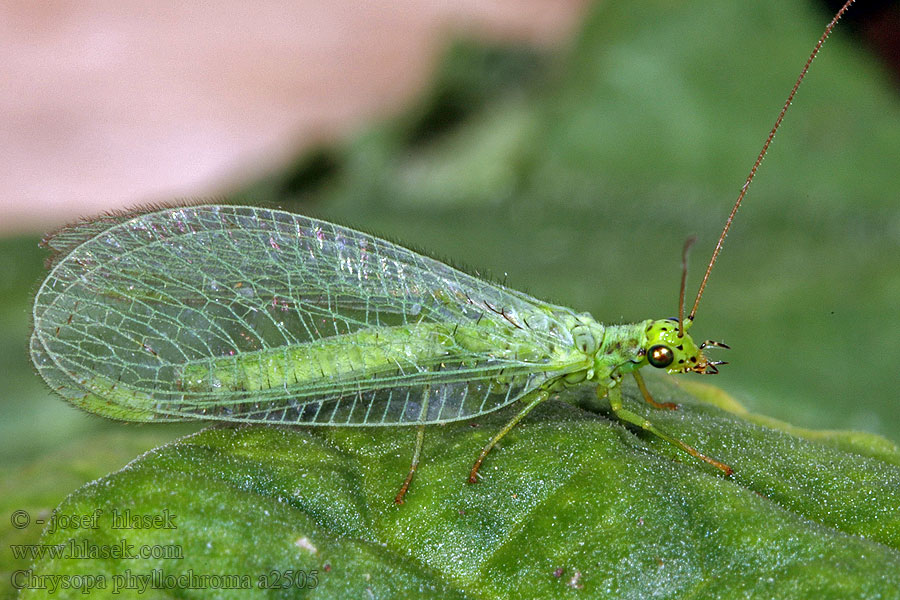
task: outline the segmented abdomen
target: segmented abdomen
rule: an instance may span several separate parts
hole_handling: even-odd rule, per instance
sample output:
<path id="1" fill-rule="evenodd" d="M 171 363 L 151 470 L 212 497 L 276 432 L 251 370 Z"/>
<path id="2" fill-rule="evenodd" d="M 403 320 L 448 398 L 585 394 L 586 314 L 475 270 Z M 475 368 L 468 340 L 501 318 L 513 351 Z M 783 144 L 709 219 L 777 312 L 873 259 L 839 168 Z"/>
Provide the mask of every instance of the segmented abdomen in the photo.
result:
<path id="1" fill-rule="evenodd" d="M 183 367 L 180 384 L 185 392 L 236 391 L 256 391 L 282 387 L 295 387 L 312 390 L 316 384 L 332 383 L 335 378 L 369 378 L 380 374 L 409 372 L 422 369 L 440 359 L 453 346 L 453 339 L 444 325 L 432 323 L 421 323 L 411 325 L 362 330 L 347 334 L 323 338 L 309 343 L 262 350 L 188 363 Z"/>

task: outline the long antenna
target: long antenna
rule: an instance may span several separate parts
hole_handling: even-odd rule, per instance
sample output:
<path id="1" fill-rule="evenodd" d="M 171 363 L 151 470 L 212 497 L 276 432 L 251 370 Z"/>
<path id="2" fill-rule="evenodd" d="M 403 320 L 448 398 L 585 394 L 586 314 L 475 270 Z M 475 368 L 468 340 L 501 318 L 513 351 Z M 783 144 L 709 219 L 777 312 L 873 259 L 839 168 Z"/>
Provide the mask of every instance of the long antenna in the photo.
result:
<path id="1" fill-rule="evenodd" d="M 785 102 L 748 176 L 726 221 L 700 285 L 692 310 L 687 318 L 692 321 L 706 286 L 712 269 L 722 249 L 725 239 L 743 199 L 763 160 L 786 114 L 801 83 L 805 77 L 814 59 L 817 55 L 828 37 L 838 22 L 854 2 L 856 0 L 847 0 L 825 28 L 824 32 L 816 44 Z"/>
<path id="2" fill-rule="evenodd" d="M 686 241 L 683 247 L 682 256 L 682 272 L 679 299 L 679 309 L 678 316 L 679 330 L 678 337 L 684 337 L 684 307 L 685 293 L 687 274 L 687 259 L 688 253 L 691 247 L 696 241 L 696 236 L 691 236 Z"/>

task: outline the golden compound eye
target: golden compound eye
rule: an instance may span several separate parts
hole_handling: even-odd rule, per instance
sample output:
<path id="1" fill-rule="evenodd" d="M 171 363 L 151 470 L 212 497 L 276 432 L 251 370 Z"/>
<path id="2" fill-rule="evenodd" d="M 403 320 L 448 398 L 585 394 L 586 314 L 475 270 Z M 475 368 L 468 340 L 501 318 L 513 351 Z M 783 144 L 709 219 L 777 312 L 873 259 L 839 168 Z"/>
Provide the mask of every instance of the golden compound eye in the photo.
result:
<path id="1" fill-rule="evenodd" d="M 653 366 L 657 368 L 664 368 L 669 366 L 674 360 L 674 354 L 671 348 L 664 345 L 653 345 L 648 352 L 648 362 Z"/>

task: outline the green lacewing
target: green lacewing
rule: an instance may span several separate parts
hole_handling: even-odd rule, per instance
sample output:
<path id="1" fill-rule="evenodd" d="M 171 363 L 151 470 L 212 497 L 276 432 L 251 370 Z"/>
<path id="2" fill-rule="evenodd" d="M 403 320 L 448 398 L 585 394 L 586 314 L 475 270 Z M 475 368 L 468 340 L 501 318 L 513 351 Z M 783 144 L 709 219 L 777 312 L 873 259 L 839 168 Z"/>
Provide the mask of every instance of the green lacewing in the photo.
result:
<path id="1" fill-rule="evenodd" d="M 472 419 L 517 402 L 522 407 L 513 419 L 486 444 L 469 474 L 472 483 L 490 449 L 538 404 L 567 387 L 593 383 L 619 419 L 649 431 L 729 475 L 733 469 L 669 435 L 623 405 L 621 383 L 626 374 L 634 376 L 646 401 L 656 408 L 677 408 L 652 399 L 639 372 L 646 365 L 671 373 L 714 373 L 722 361 L 709 360 L 704 351 L 725 344 L 694 341 L 689 333 L 701 297 L 732 220 L 813 57 L 851 2 L 847 2 L 827 27 L 797 81 L 739 195 L 713 253 L 690 313 L 684 316 L 687 243 L 684 250 L 678 318 L 605 326 L 588 314 L 545 302 L 502 285 L 487 282 L 400 246 L 359 231 L 285 211 L 248 206 L 204 205 L 165 208 L 141 214 L 115 214 L 63 229 L 44 241 L 55 254 L 34 302 L 31 356 L 39 373 L 53 390 L 77 407 L 106 417 L 129 421 L 211 420 L 244 423 L 339 426 L 418 426 L 412 466 L 394 501 L 402 503 L 419 461 L 425 426 Z"/>

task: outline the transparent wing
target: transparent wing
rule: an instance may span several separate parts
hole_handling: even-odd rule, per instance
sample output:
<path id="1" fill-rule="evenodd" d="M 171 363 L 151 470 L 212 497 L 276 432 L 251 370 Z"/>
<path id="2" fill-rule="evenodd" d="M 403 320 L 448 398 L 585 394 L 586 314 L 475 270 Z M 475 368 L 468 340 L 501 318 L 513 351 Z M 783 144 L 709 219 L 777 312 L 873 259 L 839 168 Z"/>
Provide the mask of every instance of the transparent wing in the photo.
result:
<path id="1" fill-rule="evenodd" d="M 125 219 L 119 217 L 59 233 L 61 255 L 35 298 L 32 357 L 44 380 L 70 401 L 100 414 L 142 420 L 200 418 L 254 422 L 368 425 L 450 421 L 474 416 L 503 407 L 546 381 L 581 367 L 585 356 L 574 353 L 570 330 L 574 313 L 478 279 L 392 243 L 330 223 L 276 210 L 230 206 L 196 206 L 158 211 Z"/>

